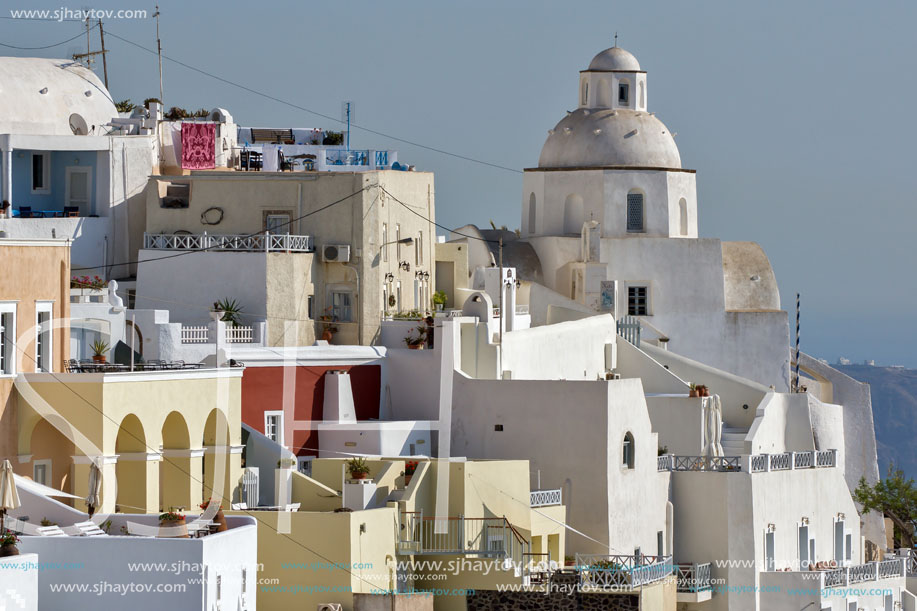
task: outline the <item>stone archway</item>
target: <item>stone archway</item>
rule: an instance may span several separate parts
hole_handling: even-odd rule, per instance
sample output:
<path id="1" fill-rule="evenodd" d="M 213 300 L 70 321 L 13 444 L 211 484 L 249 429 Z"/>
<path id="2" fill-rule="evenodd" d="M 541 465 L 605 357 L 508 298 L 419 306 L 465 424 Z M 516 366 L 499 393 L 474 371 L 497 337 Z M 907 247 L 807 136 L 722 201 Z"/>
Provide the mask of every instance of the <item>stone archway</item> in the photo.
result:
<path id="1" fill-rule="evenodd" d="M 121 422 L 116 440 L 115 449 L 118 459 L 116 467 L 117 487 L 117 505 L 122 513 L 152 513 L 158 509 L 158 499 L 153 493 L 158 487 L 149 478 L 149 451 L 146 435 L 140 419 L 135 415 L 129 414 Z"/>
<path id="2" fill-rule="evenodd" d="M 199 492 L 201 488 L 196 474 L 200 472 L 200 462 L 203 451 L 191 451 L 189 429 L 185 419 L 179 412 L 171 412 L 165 420 L 162 429 L 162 460 L 160 464 L 160 507 L 163 511 L 180 508 L 193 508 L 201 502 Z"/>
<path id="3" fill-rule="evenodd" d="M 231 438 L 227 419 L 224 413 L 218 409 L 213 409 L 208 416 L 204 429 L 202 444 L 204 454 L 200 479 L 202 499 L 220 498 L 225 505 L 232 501 L 234 484 L 229 477 L 233 473 L 231 453 L 232 449 L 230 442 Z"/>

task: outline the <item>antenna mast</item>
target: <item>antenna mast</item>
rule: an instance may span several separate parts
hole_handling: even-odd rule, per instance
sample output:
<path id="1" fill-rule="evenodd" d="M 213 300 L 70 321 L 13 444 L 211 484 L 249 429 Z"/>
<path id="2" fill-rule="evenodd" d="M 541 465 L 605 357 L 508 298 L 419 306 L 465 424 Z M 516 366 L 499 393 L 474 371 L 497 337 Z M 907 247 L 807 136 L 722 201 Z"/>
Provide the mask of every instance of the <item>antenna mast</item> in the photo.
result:
<path id="1" fill-rule="evenodd" d="M 156 27 L 157 49 L 158 56 L 159 76 L 160 102 L 164 107 L 163 90 L 162 56 L 162 49 L 159 28 L 159 21 L 160 13 L 158 5 L 156 5 L 154 16 L 156 19 Z"/>

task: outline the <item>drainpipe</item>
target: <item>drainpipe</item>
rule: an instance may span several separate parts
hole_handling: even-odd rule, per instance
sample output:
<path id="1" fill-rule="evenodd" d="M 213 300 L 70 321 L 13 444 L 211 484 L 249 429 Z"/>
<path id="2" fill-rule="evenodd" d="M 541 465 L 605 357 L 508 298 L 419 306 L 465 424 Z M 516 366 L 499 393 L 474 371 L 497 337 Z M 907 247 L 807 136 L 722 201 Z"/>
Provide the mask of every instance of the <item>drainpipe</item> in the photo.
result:
<path id="1" fill-rule="evenodd" d="M 356 294 L 358 302 L 357 313 L 358 335 L 358 344 L 363 345 L 363 329 L 362 325 L 363 315 L 363 296 L 362 294 L 359 269 L 354 265 L 343 263 L 343 266 L 353 271 L 356 279 Z"/>
<path id="2" fill-rule="evenodd" d="M 6 136 L 2 145 L 2 181 L 2 194 L 0 194 L 0 201 L 10 202 L 10 207 L 4 215 L 11 219 L 12 215 L 12 148 L 9 143 L 9 136 Z M 4 214 L 0 213 L 2 217 Z"/>

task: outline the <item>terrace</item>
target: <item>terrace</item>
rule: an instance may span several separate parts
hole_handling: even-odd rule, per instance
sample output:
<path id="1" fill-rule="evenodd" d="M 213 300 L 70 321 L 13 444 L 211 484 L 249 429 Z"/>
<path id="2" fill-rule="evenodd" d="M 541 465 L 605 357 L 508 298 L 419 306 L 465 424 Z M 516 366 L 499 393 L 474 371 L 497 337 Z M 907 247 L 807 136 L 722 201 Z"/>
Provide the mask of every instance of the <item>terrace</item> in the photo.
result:
<path id="1" fill-rule="evenodd" d="M 576 570 L 580 576 L 580 582 L 583 590 L 616 591 L 635 589 L 667 579 L 676 570 L 671 556 L 649 556 L 576 554 Z"/>
<path id="2" fill-rule="evenodd" d="M 761 608 L 786 608 L 787 597 L 792 596 L 793 607 L 806 608 L 808 603 L 816 608 L 823 608 L 835 599 L 842 604 L 833 608 L 847 608 L 845 595 L 849 595 L 851 586 L 856 586 L 856 591 L 860 593 L 858 608 L 892 608 L 894 593 L 903 588 L 907 574 L 906 559 L 898 558 L 847 567 L 788 571 L 767 571 L 760 573 Z"/>
<path id="3" fill-rule="evenodd" d="M 283 233 L 273 234 L 267 232 L 244 235 L 210 234 L 205 232 L 201 234 L 156 234 L 144 233 L 144 249 L 191 251 L 200 250 L 238 252 L 315 252 L 313 236 Z"/>

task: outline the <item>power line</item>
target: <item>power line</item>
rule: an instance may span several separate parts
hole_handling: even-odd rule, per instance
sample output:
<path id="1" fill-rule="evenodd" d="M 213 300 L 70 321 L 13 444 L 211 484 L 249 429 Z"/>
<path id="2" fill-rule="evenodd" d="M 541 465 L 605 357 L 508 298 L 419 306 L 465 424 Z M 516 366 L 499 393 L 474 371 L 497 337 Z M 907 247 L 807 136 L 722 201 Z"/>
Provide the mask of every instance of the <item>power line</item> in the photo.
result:
<path id="1" fill-rule="evenodd" d="M 224 78 L 163 54 L 163 58 L 188 69 L 261 97 L 326 119 L 338 123 L 342 122 L 339 118 L 328 115 L 252 88 L 231 80 Z M 396 136 L 363 126 L 351 123 L 351 126 L 375 135 L 434 152 L 482 165 L 515 173 L 522 173 L 520 170 L 453 152 Z M 154 55 L 158 55 L 157 51 L 150 49 L 112 32 L 109 29 L 109 35 Z"/>
<path id="2" fill-rule="evenodd" d="M 18 46 L 0 42 L 0 46 L 18 50 L 41 50 L 48 49 L 63 45 L 86 35 L 99 24 L 93 26 L 86 31 L 64 41 L 48 45 L 32 47 Z"/>
<path id="3" fill-rule="evenodd" d="M 499 244 L 500 240 L 491 240 L 484 238 L 467 234 L 451 229 L 432 220 L 426 217 L 420 213 L 412 209 L 412 207 L 399 199 L 388 191 L 383 186 L 379 185 L 380 189 L 395 201 L 417 216 L 435 226 L 451 233 L 457 235 L 470 239 L 478 240 L 487 243 Z"/>

